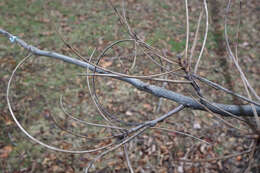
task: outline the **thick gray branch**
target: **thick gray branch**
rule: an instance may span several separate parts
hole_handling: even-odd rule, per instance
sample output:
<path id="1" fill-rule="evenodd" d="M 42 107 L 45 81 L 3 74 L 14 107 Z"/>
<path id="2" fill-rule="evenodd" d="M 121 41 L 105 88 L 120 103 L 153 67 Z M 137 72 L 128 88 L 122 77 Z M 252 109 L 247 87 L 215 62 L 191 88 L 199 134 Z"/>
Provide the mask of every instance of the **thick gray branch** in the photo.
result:
<path id="1" fill-rule="evenodd" d="M 122 77 L 113 77 L 115 78 L 124 81 L 132 85 L 140 90 L 150 93 L 158 97 L 162 97 L 173 101 L 183 105 L 190 108 L 197 110 L 205 110 L 205 108 L 190 97 L 185 96 L 181 94 L 168 90 L 164 88 L 153 85 L 148 84 L 138 79 Z M 81 67 L 89 69 L 93 71 L 95 70 L 94 66 L 86 62 L 82 61 L 54 52 L 41 50 L 33 46 L 29 45 L 21 39 L 15 37 L 11 34 L 4 30 L 0 29 L 0 33 L 8 38 L 12 41 L 17 43 L 21 46 L 30 51 L 34 54 L 40 56 L 44 56 L 53 58 L 61 60 L 68 63 L 74 64 Z M 229 105 L 216 103 L 212 103 L 212 105 L 207 105 L 208 109 L 215 113 L 226 116 L 230 116 L 228 114 L 221 110 L 222 109 L 235 115 L 240 116 L 253 116 L 253 112 L 250 105 Z M 96 67 L 96 72 L 101 73 L 109 73 L 101 69 L 97 68 Z M 260 107 L 255 105 L 258 115 L 260 115 Z M 221 108 L 219 109 L 215 107 Z"/>

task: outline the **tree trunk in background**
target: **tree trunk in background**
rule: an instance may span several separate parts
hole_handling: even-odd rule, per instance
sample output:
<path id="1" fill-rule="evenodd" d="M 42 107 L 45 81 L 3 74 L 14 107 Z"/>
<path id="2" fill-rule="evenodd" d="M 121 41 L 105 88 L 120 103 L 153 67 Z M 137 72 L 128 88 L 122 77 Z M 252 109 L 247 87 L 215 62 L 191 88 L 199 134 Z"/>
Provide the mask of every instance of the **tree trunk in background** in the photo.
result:
<path id="1" fill-rule="evenodd" d="M 231 82 L 235 80 L 232 80 L 232 75 L 230 72 L 230 67 L 231 65 L 227 59 L 226 46 L 224 35 L 224 21 L 220 19 L 222 19 L 224 18 L 223 11 L 220 11 L 226 6 L 223 6 L 223 2 L 224 3 L 227 1 L 215 0 L 209 0 L 208 2 L 211 15 L 212 24 L 211 25 L 213 28 L 213 35 L 217 46 L 215 50 L 215 51 L 218 56 L 220 64 L 220 68 L 222 68 L 222 73 L 224 78 L 227 85 L 227 88 L 233 91 L 235 91 L 233 82 Z M 233 97 L 233 100 L 234 104 L 238 104 L 241 102 L 235 97 Z"/>

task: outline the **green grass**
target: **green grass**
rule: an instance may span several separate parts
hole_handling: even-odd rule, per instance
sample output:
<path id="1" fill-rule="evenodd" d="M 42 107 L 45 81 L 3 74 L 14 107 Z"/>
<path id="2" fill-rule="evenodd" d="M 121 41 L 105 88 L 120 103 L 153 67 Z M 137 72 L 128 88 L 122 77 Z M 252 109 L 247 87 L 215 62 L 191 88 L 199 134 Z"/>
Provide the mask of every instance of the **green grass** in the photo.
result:
<path id="1" fill-rule="evenodd" d="M 183 50 L 185 47 L 185 41 L 177 42 L 173 40 L 171 40 L 170 39 L 169 44 L 171 47 L 171 51 L 175 52 L 179 52 L 183 51 Z"/>

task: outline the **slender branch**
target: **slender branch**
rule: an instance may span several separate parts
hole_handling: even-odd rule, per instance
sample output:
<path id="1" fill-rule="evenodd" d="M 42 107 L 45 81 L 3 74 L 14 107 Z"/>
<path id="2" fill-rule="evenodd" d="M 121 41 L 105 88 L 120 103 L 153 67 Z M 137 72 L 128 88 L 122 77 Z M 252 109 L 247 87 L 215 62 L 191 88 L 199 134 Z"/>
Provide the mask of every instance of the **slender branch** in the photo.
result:
<path id="1" fill-rule="evenodd" d="M 64 107 L 62 96 L 60 98 L 60 105 L 61 109 L 66 116 L 75 121 L 82 124 L 89 126 L 93 126 L 112 129 L 117 129 L 124 130 L 124 128 L 121 128 L 116 126 L 112 126 L 101 124 L 91 123 L 77 118 L 72 115 L 69 115 L 71 114 L 67 112 Z"/>
<path id="2" fill-rule="evenodd" d="M 233 96 L 237 97 L 242 100 L 247 101 L 245 102 L 251 103 L 257 106 L 260 106 L 260 103 L 252 100 L 246 97 L 239 94 L 235 93 L 228 89 L 223 87 L 224 86 L 222 86 L 207 79 L 194 74 L 192 74 L 192 78 L 193 77 L 197 79 L 202 82 L 203 82 L 217 90 L 221 90 Z"/>
<path id="3" fill-rule="evenodd" d="M 185 96 L 181 94 L 171 91 L 167 89 L 146 83 L 138 79 L 123 77 L 112 77 L 119 80 L 124 81 L 132 85 L 138 89 L 149 93 L 153 95 L 158 97 L 162 97 L 173 101 L 193 109 L 206 111 L 204 107 L 199 104 L 190 97 Z M 71 57 L 67 56 L 54 52 L 49 51 L 41 50 L 33 46 L 29 45 L 21 39 L 16 37 L 8 32 L 0 28 L 0 34 L 5 36 L 13 42 L 15 42 L 32 53 L 38 56 L 44 56 L 61 60 L 65 62 L 69 63 L 85 68 L 87 68 L 92 71 L 103 74 L 111 74 L 104 70 L 89 63 L 78 60 Z M 207 104 L 208 109 L 215 113 L 225 116 L 229 116 L 228 114 L 219 109 L 214 108 L 216 106 L 226 111 L 238 116 L 253 116 L 254 114 L 252 109 L 250 105 L 232 105 L 216 103 L 211 104 L 215 106 L 208 105 Z M 255 106 L 257 113 L 260 114 L 260 106 Z"/>
<path id="4" fill-rule="evenodd" d="M 12 73 L 7 86 L 6 97 L 9 110 L 13 119 L 16 124 L 25 135 L 31 140 L 38 144 L 51 150 L 67 153 L 79 154 L 95 152 L 106 149 L 114 145 L 116 143 L 114 142 L 99 148 L 87 150 L 69 150 L 58 148 L 54 146 L 49 145 L 37 139 L 33 136 L 26 130 L 24 128 L 17 119 L 16 116 L 13 111 L 9 97 L 10 93 L 10 88 L 12 83 L 13 77 L 14 77 L 17 70 L 23 63 L 31 57 L 31 54 L 30 54 L 22 60 L 15 68 Z"/>
<path id="5" fill-rule="evenodd" d="M 177 134 L 189 137 L 199 141 L 205 143 L 209 145 L 210 145 L 212 144 L 208 142 L 197 137 L 190 134 L 186 132 L 176 131 L 178 130 L 164 128 L 158 127 L 152 127 L 151 129 L 163 131 L 169 132 L 173 132 Z"/>
<path id="6" fill-rule="evenodd" d="M 206 0 L 204 0 L 204 5 L 206 17 L 206 25 L 204 38 L 202 47 L 197 61 L 195 66 L 194 73 L 196 74 L 198 69 L 199 63 L 201 59 L 206 43 L 208 31 L 209 26 L 208 17 L 208 13 L 207 4 Z"/>
<path id="7" fill-rule="evenodd" d="M 189 15 L 188 2 L 189 1 L 185 0 L 186 17 L 186 39 L 185 50 L 184 57 L 187 63 L 188 61 L 188 57 L 187 59 L 188 54 L 189 40 L 189 33 L 190 35 L 189 26 L 190 28 L 189 23 Z"/>
<path id="8" fill-rule="evenodd" d="M 248 150 L 238 153 L 227 155 L 214 158 L 204 159 L 191 160 L 185 159 L 180 159 L 177 161 L 186 162 L 190 162 L 194 163 L 199 162 L 207 162 L 219 160 L 224 160 L 234 157 L 242 155 L 249 154 L 252 150 L 253 149 L 248 149 Z"/>
<path id="9" fill-rule="evenodd" d="M 250 90 L 255 96 L 259 101 L 260 99 L 260 98 L 252 87 L 250 83 L 248 81 L 245 75 L 238 62 L 238 57 L 235 57 L 232 51 L 230 46 L 229 39 L 227 31 L 227 14 L 228 14 L 231 3 L 231 1 L 229 0 L 228 3 L 226 10 L 225 19 L 225 39 L 226 41 L 228 54 L 230 59 L 234 62 L 235 66 L 239 72 L 240 73 L 240 77 L 242 80 L 244 87 L 249 98 L 250 99 L 251 99 L 251 95 L 249 91 L 250 88 Z M 258 131 L 260 128 L 260 120 L 258 116 L 259 112 L 258 114 L 255 107 L 252 103 L 251 105 L 254 115 L 254 116 L 257 126 Z"/>
<path id="10" fill-rule="evenodd" d="M 124 144 L 123 151 L 124 149 L 125 156 L 127 163 L 127 165 L 129 169 L 130 173 L 134 173 L 134 171 L 132 167 L 131 161 L 130 160 L 128 151 L 127 146 L 129 144 Z"/>
<path id="11" fill-rule="evenodd" d="M 199 32 L 200 25 L 203 14 L 203 11 L 201 11 L 198 21 L 196 30 L 194 40 L 192 46 L 190 55 L 188 65 L 189 68 L 191 68 L 191 65 L 194 52 L 197 44 Z M 190 72 L 190 69 L 189 70 Z"/>
<path id="12" fill-rule="evenodd" d="M 123 145 L 129 142 L 137 136 L 141 135 L 145 130 L 149 128 L 147 125 L 146 127 L 145 127 L 131 136 L 123 140 L 122 141 L 122 142 L 105 151 L 99 155 L 89 163 L 88 167 L 86 168 L 85 173 L 88 173 L 88 171 L 97 160 L 98 160 L 108 153 L 113 151 L 117 149 Z"/>

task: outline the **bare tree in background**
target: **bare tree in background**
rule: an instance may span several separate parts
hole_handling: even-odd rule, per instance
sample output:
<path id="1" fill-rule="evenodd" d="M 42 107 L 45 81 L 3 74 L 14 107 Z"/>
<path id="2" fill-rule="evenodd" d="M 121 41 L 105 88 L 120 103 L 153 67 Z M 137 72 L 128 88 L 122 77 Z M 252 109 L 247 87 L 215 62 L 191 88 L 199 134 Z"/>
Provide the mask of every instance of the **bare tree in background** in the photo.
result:
<path id="1" fill-rule="evenodd" d="M 197 158 L 189 159 L 188 155 L 192 152 L 192 148 L 177 162 L 181 163 L 176 168 L 178 172 L 183 172 L 185 165 L 189 167 L 193 164 L 223 160 L 239 156 L 248 154 L 250 159 L 247 167 L 246 172 L 250 172 L 255 163 L 255 154 L 259 149 L 260 122 L 259 118 L 260 110 L 260 98 L 254 88 L 252 87 L 240 66 L 239 58 L 237 55 L 238 48 L 236 43 L 234 50 L 232 50 L 228 33 L 228 18 L 231 2 L 230 0 L 226 6 L 225 11 L 224 40 L 217 40 L 219 47 L 217 55 L 221 57 L 220 61 L 224 63 L 224 68 L 228 68 L 227 61 L 224 57 L 224 49 L 226 50 L 229 60 L 239 75 L 244 86 L 245 94 L 241 95 L 233 91 L 231 85 L 227 88 L 208 79 L 208 76 L 204 76 L 199 75 L 200 67 L 204 57 L 207 42 L 209 27 L 209 12 L 207 1 L 201 2 L 201 12 L 197 24 L 196 32 L 192 43 L 190 38 L 189 1 L 185 0 L 186 19 L 186 39 L 184 51 L 176 56 L 171 56 L 170 52 L 160 50 L 146 43 L 142 37 L 131 26 L 128 20 L 126 4 L 123 0 L 121 9 L 118 9 L 110 2 L 111 7 L 115 9 L 115 14 L 117 15 L 122 26 L 128 34 L 129 38 L 116 41 L 105 48 L 100 55 L 94 57 L 95 49 L 91 56 L 87 58 L 81 55 L 80 52 L 71 45 L 63 38 L 62 34 L 59 35 L 65 44 L 79 59 L 75 59 L 55 52 L 43 50 L 28 44 L 23 40 L 0 28 L 0 34 L 7 37 L 11 42 L 19 45 L 28 51 L 28 55 L 20 62 L 14 70 L 9 81 L 7 91 L 7 101 L 10 112 L 15 122 L 25 135 L 26 135 L 33 141 L 49 149 L 56 151 L 75 154 L 94 153 L 98 153 L 94 159 L 87 166 L 85 172 L 89 172 L 96 162 L 104 156 L 120 148 L 124 152 L 125 160 L 131 173 L 135 170 L 131 163 L 129 147 L 129 143 L 149 129 L 156 131 L 164 131 L 168 133 L 174 133 L 190 137 L 199 142 L 205 147 L 212 146 L 211 142 L 190 134 L 159 126 L 167 119 L 186 109 L 193 110 L 207 111 L 211 116 L 211 118 L 220 122 L 234 131 L 236 135 L 251 139 L 251 143 L 247 150 L 236 153 L 230 153 L 221 157 L 201 159 Z M 104 129 L 104 137 L 100 138 L 92 138 L 85 134 L 79 134 L 61 125 L 55 116 L 51 117 L 56 126 L 62 130 L 77 137 L 88 140 L 103 141 L 108 141 L 106 144 L 89 150 L 68 150 L 49 145 L 37 139 L 26 130 L 17 119 L 10 102 L 10 89 L 12 82 L 14 76 L 19 67 L 29 59 L 32 55 L 44 56 L 61 60 L 85 68 L 87 72 L 81 75 L 86 77 L 88 87 L 91 97 L 103 119 L 103 123 L 94 123 L 85 121 L 78 118 L 67 111 L 63 96 L 60 97 L 60 106 L 67 120 L 73 120 L 88 127 L 93 126 Z M 97 77 L 110 78 L 127 83 L 141 91 L 146 92 L 160 98 L 168 99 L 176 103 L 174 108 L 168 112 L 156 118 L 142 122 L 140 121 L 128 121 L 113 114 L 103 105 L 97 91 Z M 109 56 L 109 52 L 114 50 L 121 44 L 131 45 L 133 50 L 132 59 L 121 64 L 125 73 L 112 70 L 101 66 L 100 63 L 104 58 Z M 212 102 L 205 94 L 202 86 L 206 85 L 233 97 L 236 102 L 229 104 L 225 104 Z M 131 75 L 138 64 L 139 53 L 147 58 L 156 68 L 160 69 L 160 73 L 145 75 Z M 172 90 L 168 85 L 180 85 L 188 91 L 189 95 L 184 95 Z M 195 57 L 194 52 L 198 45 L 202 23 L 204 23 L 202 42 L 198 57 Z M 225 117 L 230 117 L 241 122 L 244 126 L 238 127 L 230 121 L 226 121 Z M 220 35 L 219 23 L 213 16 L 215 32 Z M 214 9 L 215 2 L 210 1 L 212 13 L 218 13 L 216 6 Z M 231 84 L 230 78 L 228 77 L 227 82 Z M 240 18 L 238 28 L 237 32 L 239 32 Z M 129 113 L 130 117 L 136 115 Z M 222 46 L 224 41 L 226 46 Z M 158 81 L 163 84 L 158 85 Z M 240 105 L 237 103 L 247 103 Z"/>

